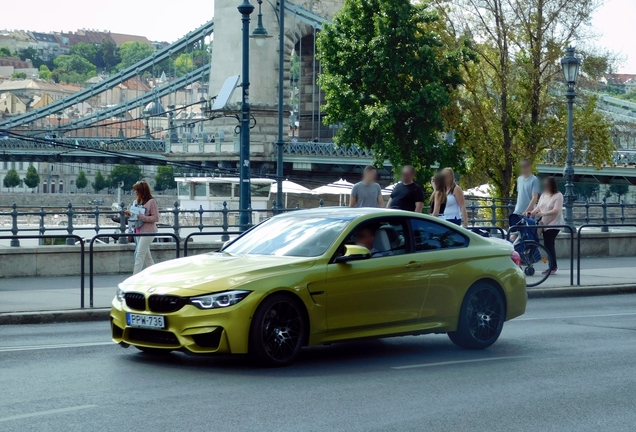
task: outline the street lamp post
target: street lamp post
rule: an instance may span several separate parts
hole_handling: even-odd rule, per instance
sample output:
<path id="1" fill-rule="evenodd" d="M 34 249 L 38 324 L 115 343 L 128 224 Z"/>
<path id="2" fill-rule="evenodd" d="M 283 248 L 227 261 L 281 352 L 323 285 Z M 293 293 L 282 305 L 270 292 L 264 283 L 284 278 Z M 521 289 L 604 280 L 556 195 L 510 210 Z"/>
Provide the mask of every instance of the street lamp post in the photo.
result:
<path id="1" fill-rule="evenodd" d="M 278 138 L 276 142 L 277 154 L 277 209 L 283 209 L 283 178 L 284 174 L 283 165 L 283 152 L 284 148 L 283 129 L 284 87 L 284 63 L 285 41 L 285 26 L 284 22 L 285 16 L 285 0 L 279 0 L 279 69 L 278 98 Z"/>
<path id="2" fill-rule="evenodd" d="M 573 207 L 575 199 L 573 187 L 574 174 L 573 159 L 573 110 L 574 100 L 576 96 L 575 88 L 578 76 L 580 65 L 580 59 L 576 57 L 574 47 L 567 47 L 567 54 L 561 61 L 564 76 L 564 80 L 567 87 L 566 95 L 568 106 L 567 150 L 566 165 L 564 171 L 564 177 L 566 182 L 565 189 L 565 211 L 566 209 L 565 220 L 566 224 L 574 229 Z"/>
<path id="3" fill-rule="evenodd" d="M 255 8 L 248 0 L 244 0 L 237 8 L 242 17 L 242 96 L 240 126 L 240 166 L 239 170 L 240 184 L 239 207 L 241 211 L 239 217 L 240 230 L 246 230 L 249 224 L 250 216 L 247 210 L 251 208 L 250 158 L 250 120 L 251 114 L 249 100 L 249 41 L 250 37 L 254 39 L 258 46 L 262 46 L 266 38 L 270 37 L 267 32 L 262 23 L 262 17 L 261 8 L 262 0 L 258 0 L 259 10 L 257 26 L 251 36 L 249 31 L 250 17 Z"/>

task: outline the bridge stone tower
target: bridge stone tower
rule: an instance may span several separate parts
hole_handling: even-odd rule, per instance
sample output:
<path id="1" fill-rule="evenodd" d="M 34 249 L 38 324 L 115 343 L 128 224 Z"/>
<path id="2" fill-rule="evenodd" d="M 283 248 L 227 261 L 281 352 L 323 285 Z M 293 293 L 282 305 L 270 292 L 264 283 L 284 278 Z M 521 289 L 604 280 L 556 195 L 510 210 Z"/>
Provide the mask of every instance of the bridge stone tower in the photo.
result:
<path id="1" fill-rule="evenodd" d="M 258 172 L 259 161 L 262 170 L 273 170 L 274 142 L 277 138 L 278 80 L 279 45 L 278 6 L 275 2 L 264 1 L 262 5 L 263 23 L 271 37 L 261 48 L 254 41 L 250 41 L 250 102 L 257 125 L 251 130 L 251 144 L 254 174 Z M 316 132 L 302 126 L 313 118 L 313 125 L 320 121 L 318 89 L 316 82 L 318 68 L 314 59 L 314 42 L 316 29 L 288 12 L 285 21 L 285 99 L 284 131 L 288 131 L 290 91 L 289 84 L 290 60 L 293 52 L 300 56 L 302 81 L 298 88 L 299 100 L 297 108 L 301 111 L 299 136 L 307 141 Z M 215 30 L 209 88 L 209 93 L 212 97 L 218 93 L 227 77 L 240 74 L 242 57 L 241 18 L 237 10 L 240 0 L 216 0 L 214 7 Z M 205 130 L 215 137 L 215 144 L 205 146 L 205 152 L 221 153 L 223 161 L 230 161 L 233 169 L 238 158 L 238 137 L 235 133 L 236 119 L 230 117 L 217 119 L 205 124 Z M 286 0 L 329 20 L 342 6 L 343 0 Z M 251 30 L 256 26 L 258 7 L 255 0 L 250 0 L 256 8 L 251 17 Z M 233 95 L 232 102 L 238 110 L 241 92 L 239 88 Z"/>

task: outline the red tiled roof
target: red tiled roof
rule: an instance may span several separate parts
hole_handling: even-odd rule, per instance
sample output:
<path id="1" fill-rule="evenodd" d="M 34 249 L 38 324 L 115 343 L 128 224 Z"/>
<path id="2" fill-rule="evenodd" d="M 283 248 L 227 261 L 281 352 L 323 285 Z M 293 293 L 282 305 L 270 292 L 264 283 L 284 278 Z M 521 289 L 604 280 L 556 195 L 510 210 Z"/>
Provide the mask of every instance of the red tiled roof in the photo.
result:
<path id="1" fill-rule="evenodd" d="M 636 74 L 607 74 L 606 78 L 609 84 L 620 85 L 621 85 L 630 80 L 636 80 Z"/>

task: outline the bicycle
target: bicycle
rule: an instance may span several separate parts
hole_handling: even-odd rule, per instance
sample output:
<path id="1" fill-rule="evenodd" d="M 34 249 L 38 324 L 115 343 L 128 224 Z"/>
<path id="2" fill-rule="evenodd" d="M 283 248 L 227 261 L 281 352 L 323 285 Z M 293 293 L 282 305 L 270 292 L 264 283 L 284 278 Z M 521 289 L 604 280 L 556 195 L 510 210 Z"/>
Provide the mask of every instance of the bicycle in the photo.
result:
<path id="1" fill-rule="evenodd" d="M 520 266 L 525 275 L 527 287 L 535 287 L 546 281 L 551 273 L 551 256 L 547 249 L 539 243 L 539 239 L 537 229 L 534 220 L 516 215 L 510 216 L 511 228 L 507 235 L 517 235 L 512 243 L 515 250 L 519 254 L 521 262 Z M 514 224 L 513 216 L 520 219 Z"/>

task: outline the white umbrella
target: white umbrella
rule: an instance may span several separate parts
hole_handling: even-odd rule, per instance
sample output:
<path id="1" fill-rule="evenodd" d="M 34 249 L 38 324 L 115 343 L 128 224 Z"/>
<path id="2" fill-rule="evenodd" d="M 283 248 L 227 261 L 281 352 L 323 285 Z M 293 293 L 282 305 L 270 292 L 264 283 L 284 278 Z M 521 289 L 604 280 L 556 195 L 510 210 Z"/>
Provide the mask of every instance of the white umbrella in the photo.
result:
<path id="1" fill-rule="evenodd" d="M 341 180 L 317 188 L 312 190 L 311 193 L 315 195 L 340 195 L 339 203 L 341 206 L 344 200 L 346 205 L 346 196 L 351 194 L 351 188 L 353 187 L 353 183 L 347 182 L 346 180 L 340 179 Z"/>
<path id="2" fill-rule="evenodd" d="M 283 180 L 283 192 L 285 196 L 285 208 L 287 208 L 288 194 L 292 194 L 311 193 L 310 189 L 307 188 L 299 184 L 292 182 L 288 180 Z M 276 182 L 271 185 L 270 189 L 270 193 L 277 193 L 277 184 Z"/>
<path id="3" fill-rule="evenodd" d="M 385 196 L 390 196 L 392 193 L 397 183 L 393 184 L 392 184 L 381 190 L 382 195 Z"/>
<path id="4" fill-rule="evenodd" d="M 466 190 L 464 195 L 471 196 L 482 198 L 490 197 L 491 195 L 490 191 L 492 187 L 490 184 L 482 184 L 480 186 Z"/>

